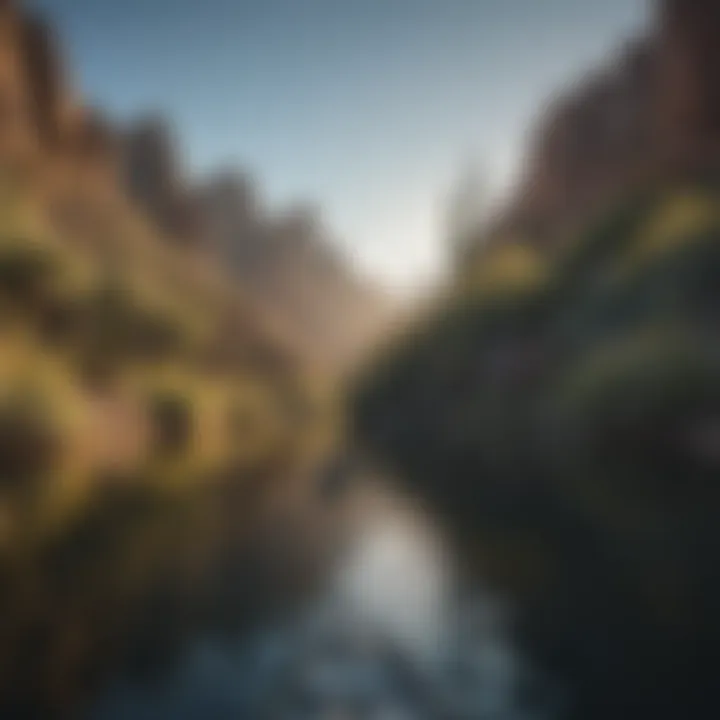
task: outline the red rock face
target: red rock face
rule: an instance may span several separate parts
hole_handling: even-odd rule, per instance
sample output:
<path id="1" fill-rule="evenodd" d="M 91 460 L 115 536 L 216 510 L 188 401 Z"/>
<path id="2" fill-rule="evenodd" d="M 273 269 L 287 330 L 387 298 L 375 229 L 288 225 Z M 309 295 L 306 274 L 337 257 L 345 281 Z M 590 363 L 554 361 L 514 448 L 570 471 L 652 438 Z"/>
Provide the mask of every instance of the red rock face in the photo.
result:
<path id="1" fill-rule="evenodd" d="M 658 4 L 657 24 L 652 35 L 631 45 L 616 62 L 577 85 L 550 107 L 534 136 L 526 176 L 511 207 L 499 224 L 499 234 L 511 232 L 529 235 L 539 240 L 561 236 L 563 228 L 572 229 L 639 183 L 666 173 L 686 172 L 720 163 L 720 0 L 661 0 Z"/>
<path id="2" fill-rule="evenodd" d="M 63 115 L 67 98 L 64 91 L 64 84 L 59 55 L 54 46 L 54 40 L 48 27 L 38 19 L 27 17 L 21 22 L 19 42 L 20 60 L 23 66 L 29 104 L 29 113 L 34 130 L 41 146 L 50 150 L 54 150 L 60 147 L 65 129 L 63 121 Z"/>
<path id="3" fill-rule="evenodd" d="M 4 159 L 16 155 L 24 156 L 32 150 L 36 140 L 33 130 L 30 89 L 24 60 L 23 43 L 23 21 L 11 3 L 5 2 L 0 5 L 0 156 Z"/>
<path id="4" fill-rule="evenodd" d="M 573 223 L 588 215 L 606 198 L 628 186 L 647 165 L 654 152 L 651 137 L 648 132 L 655 59 L 655 50 L 651 44 L 643 41 L 631 45 L 617 62 L 576 87 L 567 95 L 559 98 L 550 108 L 535 135 L 527 173 L 512 211 L 531 234 L 555 234 L 559 226 Z"/>
<path id="5" fill-rule="evenodd" d="M 77 183 L 83 177 L 91 186 L 115 181 L 117 156 L 115 133 L 108 123 L 95 113 L 75 102 L 52 31 L 45 23 L 8 0 L 0 1 L 0 161 L 4 164 L 37 167 L 42 177 L 53 177 L 53 182 Z"/>
<path id="6" fill-rule="evenodd" d="M 56 50 L 53 36 L 47 26 L 37 18 L 17 12 L 10 3 L 6 3 L 4 9 L 0 9 L 1 21 L 3 28 L 3 63 L 5 71 L 1 90 L 6 110 L 25 125 L 25 129 L 37 145 L 45 150 L 58 149 L 65 131 L 64 119 L 71 100 L 65 86 L 60 57 Z"/>
<path id="7" fill-rule="evenodd" d="M 662 0 L 659 27 L 659 42 L 661 63 L 659 83 L 658 114 L 662 121 L 660 132 L 674 162 L 696 164 L 708 161 L 715 163 L 720 159 L 720 51 L 720 0 Z"/>

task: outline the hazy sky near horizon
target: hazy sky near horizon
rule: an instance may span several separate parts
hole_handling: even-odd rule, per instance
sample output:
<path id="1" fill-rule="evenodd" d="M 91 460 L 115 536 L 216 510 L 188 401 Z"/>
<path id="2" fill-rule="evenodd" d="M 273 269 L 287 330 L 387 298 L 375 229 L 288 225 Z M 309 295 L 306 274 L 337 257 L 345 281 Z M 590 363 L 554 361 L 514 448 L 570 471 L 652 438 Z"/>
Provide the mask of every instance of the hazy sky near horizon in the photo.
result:
<path id="1" fill-rule="evenodd" d="M 280 207 L 295 200 L 317 202 L 335 236 L 362 266 L 392 286 L 405 287 L 432 275 L 442 259 L 442 199 L 470 156 L 478 160 L 496 187 L 508 183 L 517 169 L 526 131 L 549 95 L 605 59 L 646 22 L 647 0 L 126 0 L 36 0 L 28 4 L 45 9 L 59 30 L 77 85 L 87 99 L 121 120 L 157 110 L 173 121 L 191 172 L 201 175 L 217 167 L 240 166 L 255 174 L 270 205 Z"/>

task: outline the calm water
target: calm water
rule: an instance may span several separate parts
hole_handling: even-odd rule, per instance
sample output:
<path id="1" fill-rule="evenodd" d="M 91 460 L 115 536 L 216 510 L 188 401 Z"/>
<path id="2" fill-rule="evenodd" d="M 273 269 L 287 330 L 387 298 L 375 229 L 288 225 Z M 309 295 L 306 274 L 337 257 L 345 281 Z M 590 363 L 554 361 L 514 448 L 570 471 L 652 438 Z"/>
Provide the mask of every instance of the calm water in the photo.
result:
<path id="1" fill-rule="evenodd" d="M 120 680 L 101 699 L 91 714 L 92 720 L 199 719 L 247 718 L 251 720 L 360 720 L 520 718 L 538 717 L 522 710 L 520 699 L 535 680 L 515 655 L 508 640 L 509 623 L 497 604 L 479 590 L 461 598 L 451 556 L 433 526 L 403 503 L 377 493 L 358 502 L 351 523 L 352 540 L 322 594 L 311 605 L 243 640 L 199 642 L 173 673 L 152 685 Z"/>

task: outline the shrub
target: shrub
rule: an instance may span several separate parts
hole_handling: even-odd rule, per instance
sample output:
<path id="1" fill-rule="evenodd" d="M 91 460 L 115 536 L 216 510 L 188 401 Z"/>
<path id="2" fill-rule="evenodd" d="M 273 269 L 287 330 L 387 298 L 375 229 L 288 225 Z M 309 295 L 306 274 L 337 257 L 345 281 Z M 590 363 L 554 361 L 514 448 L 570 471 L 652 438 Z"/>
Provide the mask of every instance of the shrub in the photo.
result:
<path id="1" fill-rule="evenodd" d="M 60 446 L 59 430 L 54 422 L 46 403 L 39 396 L 21 391 L 4 398 L 0 404 L 0 469 L 2 486 L 12 490 L 23 489 L 24 486 L 31 486 L 40 479 L 50 475 L 57 462 Z"/>
<path id="2" fill-rule="evenodd" d="M 193 408 L 191 401 L 180 395 L 167 392 L 159 392 L 152 397 L 150 403 L 150 414 L 154 440 L 152 445 L 159 456 L 176 456 L 189 450 L 193 442 L 194 428 Z"/>
<path id="3" fill-rule="evenodd" d="M 10 241 L 6 241 L 0 244 L 0 293 L 7 303 L 11 304 L 13 308 L 28 309 L 35 309 L 43 303 L 50 289 L 51 281 L 57 269 L 57 260 L 48 249 L 33 244 L 23 238 L 17 238 Z"/>

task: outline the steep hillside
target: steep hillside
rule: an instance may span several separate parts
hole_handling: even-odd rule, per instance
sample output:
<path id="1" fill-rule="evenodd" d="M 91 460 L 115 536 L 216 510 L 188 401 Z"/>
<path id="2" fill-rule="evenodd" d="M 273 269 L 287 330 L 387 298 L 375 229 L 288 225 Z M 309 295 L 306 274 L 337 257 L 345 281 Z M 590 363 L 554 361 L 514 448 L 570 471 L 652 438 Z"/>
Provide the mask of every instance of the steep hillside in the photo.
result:
<path id="1" fill-rule="evenodd" d="M 710 26 L 716 34 L 719 2 L 660 2 L 662 45 L 680 53 L 655 76 L 655 87 L 672 86 L 684 98 L 661 94 L 683 121 L 667 123 L 665 143 L 645 156 L 647 172 L 633 177 L 613 164 L 632 141 L 626 126 L 607 127 L 607 145 L 590 133 L 585 146 L 548 151 L 534 210 L 542 214 L 544 225 L 516 226 L 517 234 L 479 235 L 476 248 L 445 295 L 358 378 L 354 400 L 354 422 L 359 444 L 446 523 L 463 548 L 471 571 L 507 599 L 517 614 L 517 637 L 554 697 L 557 716 L 582 719 L 697 716 L 717 714 L 714 668 L 720 639 L 720 574 L 717 569 L 720 453 L 720 164 L 712 151 L 720 140 L 714 101 L 719 80 L 707 41 Z M 599 113 L 616 111 L 613 98 L 594 95 L 594 88 L 577 91 L 583 112 L 552 120 L 560 145 Z M 641 136 L 649 126 L 633 124 L 639 117 L 664 126 L 671 116 L 646 109 L 630 123 Z M 514 208 L 528 207 L 523 185 Z M 683 68 L 683 87 L 670 67 Z M 643 58 L 630 76 L 641 78 Z M 672 155 L 663 166 L 660 147 Z"/>
<path id="2" fill-rule="evenodd" d="M 714 695 L 713 662 L 720 637 L 720 578 L 715 560 L 720 544 L 716 520 L 720 506 L 716 481 L 720 467 L 720 338 L 717 331 L 720 302 L 720 196 L 717 185 L 692 186 L 683 183 L 632 201 L 578 239 L 562 257 L 533 256 L 531 249 L 504 245 L 489 253 L 473 278 L 377 363 L 359 384 L 355 401 L 355 429 L 362 447 L 381 462 L 453 529 L 475 570 L 518 608 L 520 638 L 534 662 L 569 694 L 571 718 L 674 717 L 680 712 L 706 712 Z"/>
<path id="3" fill-rule="evenodd" d="M 362 278 L 336 248 L 317 208 L 302 204 L 282 210 L 272 210 L 264 204 L 258 183 L 239 169 L 219 172 L 203 180 L 193 181 L 188 177 L 170 125 L 159 118 L 148 118 L 138 122 L 123 135 L 122 180 L 130 195 L 148 218 L 164 231 L 170 242 L 199 251 L 246 290 L 249 299 L 274 318 L 301 351 L 314 361 L 333 367 L 353 359 L 378 330 L 389 311 L 389 301 L 368 278 Z"/>
<path id="4" fill-rule="evenodd" d="M 295 555 L 297 572 L 259 575 L 256 536 L 293 502 L 298 509 L 311 489 L 308 477 L 329 443 L 328 395 L 298 344 L 201 248 L 181 241 L 181 227 L 161 227 L 125 193 L 120 136 L 100 115 L 85 108 L 65 75 L 48 27 L 10 2 L 0 2 L 0 716 L 22 717 L 74 716 L 91 689 L 121 662 L 145 670 L 161 667 L 185 637 L 199 628 L 231 629 L 264 607 L 264 587 L 278 581 L 288 593 L 310 581 L 311 568 L 286 519 L 287 544 Z"/>

